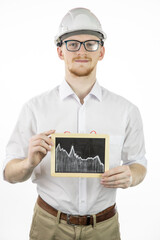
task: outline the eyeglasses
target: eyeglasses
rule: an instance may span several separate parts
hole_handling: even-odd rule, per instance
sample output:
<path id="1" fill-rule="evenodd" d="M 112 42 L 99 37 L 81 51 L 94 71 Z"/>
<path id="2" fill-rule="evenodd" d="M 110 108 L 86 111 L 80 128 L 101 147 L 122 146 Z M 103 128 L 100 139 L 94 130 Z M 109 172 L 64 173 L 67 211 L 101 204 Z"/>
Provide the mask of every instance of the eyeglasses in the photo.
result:
<path id="1" fill-rule="evenodd" d="M 99 45 L 103 46 L 103 41 L 93 40 L 89 40 L 82 42 L 81 42 L 77 40 L 65 40 L 67 41 L 62 42 L 66 44 L 66 48 L 68 51 L 75 52 L 80 50 L 82 43 L 86 51 L 93 52 L 98 50 L 99 46 Z"/>

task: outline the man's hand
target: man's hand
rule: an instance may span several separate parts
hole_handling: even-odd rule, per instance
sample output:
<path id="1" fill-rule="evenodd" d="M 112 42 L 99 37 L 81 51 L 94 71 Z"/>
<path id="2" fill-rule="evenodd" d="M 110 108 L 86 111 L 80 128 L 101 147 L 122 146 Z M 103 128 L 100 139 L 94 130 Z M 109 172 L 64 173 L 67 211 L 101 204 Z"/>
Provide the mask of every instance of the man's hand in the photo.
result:
<path id="1" fill-rule="evenodd" d="M 33 136 L 30 140 L 29 144 L 28 157 L 25 159 L 14 159 L 9 162 L 6 166 L 5 168 L 4 175 L 5 180 L 11 183 L 21 182 L 25 181 L 30 178 L 31 175 L 34 169 L 42 160 L 46 155 L 48 151 L 50 151 L 53 144 L 49 135 L 53 134 L 56 130 L 52 130 Z"/>
<path id="2" fill-rule="evenodd" d="M 29 168 L 35 168 L 42 160 L 51 149 L 51 145 L 52 147 L 53 145 L 51 138 L 48 136 L 55 132 L 55 130 L 51 130 L 34 136 L 31 138 L 29 143 L 28 158 L 26 159 L 26 163 L 28 167 Z"/>
<path id="3" fill-rule="evenodd" d="M 132 174 L 129 166 L 127 166 L 123 165 L 125 166 L 121 166 L 108 170 L 110 171 L 107 171 L 102 175 L 101 182 L 102 185 L 107 188 L 127 188 L 131 186 L 132 182 Z"/>

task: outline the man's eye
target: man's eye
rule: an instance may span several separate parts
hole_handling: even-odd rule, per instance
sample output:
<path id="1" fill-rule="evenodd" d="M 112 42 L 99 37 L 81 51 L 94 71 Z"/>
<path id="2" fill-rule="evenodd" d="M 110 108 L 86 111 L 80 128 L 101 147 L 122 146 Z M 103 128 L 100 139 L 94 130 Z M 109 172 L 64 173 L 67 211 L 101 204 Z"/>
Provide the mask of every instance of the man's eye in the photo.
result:
<path id="1" fill-rule="evenodd" d="M 89 43 L 88 42 L 87 47 L 91 48 L 95 46 L 93 45 L 95 44 Z"/>
<path id="2" fill-rule="evenodd" d="M 94 48 L 96 46 L 96 42 L 87 42 L 86 45 L 87 48 Z"/>
<path id="3" fill-rule="evenodd" d="M 69 47 L 75 48 L 79 45 L 77 43 L 69 43 Z"/>

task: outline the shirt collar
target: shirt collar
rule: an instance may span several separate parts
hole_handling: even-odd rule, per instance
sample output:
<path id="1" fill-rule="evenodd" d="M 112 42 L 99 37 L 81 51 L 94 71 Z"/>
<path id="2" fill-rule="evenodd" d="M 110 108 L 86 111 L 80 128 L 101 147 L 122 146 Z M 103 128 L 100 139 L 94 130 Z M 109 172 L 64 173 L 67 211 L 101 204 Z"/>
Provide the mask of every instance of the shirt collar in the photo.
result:
<path id="1" fill-rule="evenodd" d="M 66 81 L 65 79 L 61 84 L 59 88 L 59 94 L 61 99 L 63 100 L 68 97 L 72 95 L 75 95 L 74 91 L 72 89 Z M 102 101 L 102 90 L 98 82 L 96 81 L 93 87 L 88 95 L 92 95 L 96 97 L 99 101 Z"/>
<path id="2" fill-rule="evenodd" d="M 89 94 L 93 95 L 94 96 L 100 101 L 102 101 L 102 90 L 97 80 L 94 85 Z"/>
<path id="3" fill-rule="evenodd" d="M 59 94 L 61 99 L 63 100 L 68 97 L 68 96 L 73 95 L 75 94 L 71 87 L 69 85 L 66 81 L 67 80 L 63 80 L 63 81 L 60 86 L 59 89 Z"/>

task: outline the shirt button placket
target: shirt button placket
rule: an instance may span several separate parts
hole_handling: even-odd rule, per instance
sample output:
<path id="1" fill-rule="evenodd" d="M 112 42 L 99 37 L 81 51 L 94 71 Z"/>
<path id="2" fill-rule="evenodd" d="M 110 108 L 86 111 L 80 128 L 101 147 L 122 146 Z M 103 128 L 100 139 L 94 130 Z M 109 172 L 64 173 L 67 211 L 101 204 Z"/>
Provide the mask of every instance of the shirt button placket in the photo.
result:
<path id="1" fill-rule="evenodd" d="M 86 178 L 79 178 L 79 214 L 81 215 L 85 215 L 87 210 L 87 183 Z M 80 106 L 78 114 L 78 133 L 85 133 L 85 102 L 84 104 Z"/>
<path id="2" fill-rule="evenodd" d="M 79 107 L 78 120 L 78 133 L 85 133 L 85 108 L 82 104 L 80 108 Z"/>

